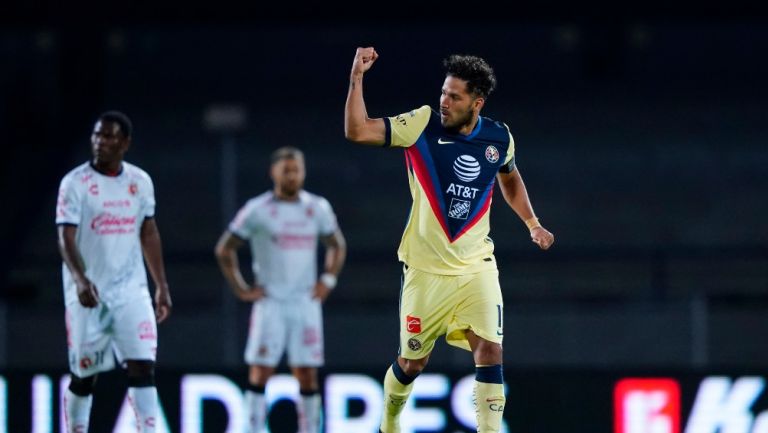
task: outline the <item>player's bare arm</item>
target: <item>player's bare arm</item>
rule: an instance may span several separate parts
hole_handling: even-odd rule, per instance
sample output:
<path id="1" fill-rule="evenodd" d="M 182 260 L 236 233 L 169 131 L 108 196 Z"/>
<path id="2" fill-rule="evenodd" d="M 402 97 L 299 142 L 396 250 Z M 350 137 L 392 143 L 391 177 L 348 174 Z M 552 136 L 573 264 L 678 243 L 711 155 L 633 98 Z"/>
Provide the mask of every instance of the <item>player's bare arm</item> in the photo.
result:
<path id="1" fill-rule="evenodd" d="M 76 237 L 77 227 L 70 225 L 58 225 L 58 246 L 63 260 L 70 271 L 77 287 L 77 292 L 79 301 L 84 307 L 93 308 L 98 304 L 99 300 L 98 291 L 94 283 L 89 280 L 86 276 L 79 252 L 77 248 Z"/>
<path id="2" fill-rule="evenodd" d="M 323 244 L 326 250 L 325 258 L 324 273 L 315 285 L 313 297 L 324 301 L 335 286 L 337 276 L 339 275 L 346 259 L 346 242 L 341 230 L 337 229 L 334 233 L 326 236 L 321 236 L 320 240 Z"/>
<path id="3" fill-rule="evenodd" d="M 252 302 L 260 299 L 264 297 L 264 291 L 262 287 L 249 285 L 245 280 L 240 269 L 237 251 L 245 242 L 241 239 L 228 231 L 225 231 L 220 238 L 215 248 L 215 255 L 220 269 L 228 284 L 238 298 L 239 299 L 246 302 Z"/>
<path id="4" fill-rule="evenodd" d="M 363 95 L 363 76 L 372 66 L 379 56 L 373 47 L 357 48 L 351 71 L 349 89 L 345 107 L 345 137 L 349 140 L 359 144 L 376 145 L 381 145 L 385 144 L 386 133 L 385 120 L 381 118 L 372 119 L 368 117 Z"/>
<path id="5" fill-rule="evenodd" d="M 536 243 L 541 249 L 546 250 L 551 247 L 554 241 L 554 235 L 539 224 L 531 205 L 529 197 L 525 185 L 518 169 L 516 167 L 511 173 L 499 173 L 496 177 L 505 200 L 508 204 L 516 213 L 529 227 L 532 242 Z"/>
<path id="6" fill-rule="evenodd" d="M 169 317 L 172 309 L 172 304 L 169 287 L 167 282 L 162 254 L 162 244 L 158 228 L 154 218 L 148 218 L 143 221 L 141 228 L 140 237 L 144 257 L 155 286 L 155 312 L 158 323 L 161 323 Z"/>

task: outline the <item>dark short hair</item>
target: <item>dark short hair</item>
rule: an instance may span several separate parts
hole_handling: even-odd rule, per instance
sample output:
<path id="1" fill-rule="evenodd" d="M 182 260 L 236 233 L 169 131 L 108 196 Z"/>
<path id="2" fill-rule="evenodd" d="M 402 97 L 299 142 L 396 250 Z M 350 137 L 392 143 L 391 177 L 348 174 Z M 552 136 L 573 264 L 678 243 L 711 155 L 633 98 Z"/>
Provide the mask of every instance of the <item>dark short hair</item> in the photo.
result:
<path id="1" fill-rule="evenodd" d="M 289 146 L 285 146 L 275 150 L 271 155 L 270 160 L 272 165 L 280 161 L 286 159 L 305 159 L 302 151 L 294 147 Z"/>
<path id="2" fill-rule="evenodd" d="M 104 122 L 113 122 L 118 124 L 122 133 L 124 137 L 128 138 L 132 136 L 132 123 L 128 116 L 121 112 L 112 110 L 102 113 L 98 118 L 98 120 Z"/>
<path id="3" fill-rule="evenodd" d="M 485 60 L 476 56 L 454 54 L 443 60 L 443 64 L 446 70 L 446 74 L 467 81 L 467 91 L 480 97 L 487 98 L 496 86 L 496 78 L 493 70 Z"/>

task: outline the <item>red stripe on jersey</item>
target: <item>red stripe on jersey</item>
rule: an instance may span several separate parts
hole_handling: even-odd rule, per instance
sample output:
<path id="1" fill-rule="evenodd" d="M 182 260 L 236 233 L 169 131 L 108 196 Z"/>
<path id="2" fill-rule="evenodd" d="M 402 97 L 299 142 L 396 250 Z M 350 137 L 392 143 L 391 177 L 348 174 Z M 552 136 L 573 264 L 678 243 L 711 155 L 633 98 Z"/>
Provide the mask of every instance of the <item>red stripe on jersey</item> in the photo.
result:
<path id="1" fill-rule="evenodd" d="M 448 239 L 451 239 L 450 232 L 442 212 L 437 195 L 434 188 L 434 184 L 422 158 L 417 146 L 414 145 L 407 148 L 406 152 L 410 158 L 412 168 L 421 186 L 427 197 L 434 214 L 444 231 Z"/>

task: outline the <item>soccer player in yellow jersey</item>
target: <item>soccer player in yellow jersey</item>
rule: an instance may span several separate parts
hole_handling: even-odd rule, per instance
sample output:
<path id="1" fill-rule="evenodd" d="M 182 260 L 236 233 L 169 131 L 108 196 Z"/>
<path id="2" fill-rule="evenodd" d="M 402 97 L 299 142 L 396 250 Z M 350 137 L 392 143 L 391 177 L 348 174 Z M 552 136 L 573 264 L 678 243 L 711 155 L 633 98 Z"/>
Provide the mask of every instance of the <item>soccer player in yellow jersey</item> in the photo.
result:
<path id="1" fill-rule="evenodd" d="M 502 368 L 503 305 L 492 241 L 489 237 L 489 213 L 494 184 L 498 181 L 506 202 L 526 224 L 533 242 L 546 251 L 555 239 L 536 218 L 520 173 L 515 164 L 513 139 L 506 124 L 479 115 L 496 82 L 493 70 L 483 59 L 474 56 L 452 55 L 444 61 L 446 72 L 438 113 L 426 105 L 406 113 L 387 118 L 368 118 L 363 96 L 363 76 L 379 57 L 374 47 L 358 48 L 353 62 L 345 111 L 345 134 L 347 139 L 362 144 L 404 148 L 413 204 L 397 255 L 405 265 L 400 310 L 400 348 L 398 358 L 387 371 L 384 381 L 385 405 L 380 429 L 382 433 L 399 433 L 399 415 L 410 393 L 415 379 L 425 367 L 437 338 L 444 334 L 449 344 L 471 351 L 476 366 L 475 398 L 479 433 L 499 432 L 505 403 Z"/>

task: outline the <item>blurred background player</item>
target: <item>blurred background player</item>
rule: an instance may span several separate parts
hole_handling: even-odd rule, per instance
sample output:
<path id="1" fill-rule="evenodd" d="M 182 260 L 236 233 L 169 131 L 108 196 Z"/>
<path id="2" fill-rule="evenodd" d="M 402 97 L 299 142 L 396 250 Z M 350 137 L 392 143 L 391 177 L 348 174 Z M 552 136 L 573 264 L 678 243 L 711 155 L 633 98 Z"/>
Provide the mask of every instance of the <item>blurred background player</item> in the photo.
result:
<path id="1" fill-rule="evenodd" d="M 346 244 L 331 207 L 326 199 L 303 190 L 305 171 L 303 152 L 291 147 L 283 147 L 272 153 L 270 173 L 275 188 L 248 201 L 222 235 L 215 250 L 220 269 L 236 296 L 243 301 L 254 302 L 244 360 L 249 366 L 249 384 L 246 393 L 246 410 L 249 433 L 259 433 L 265 428 L 267 416 L 265 386 L 287 348 L 288 364 L 299 383 L 301 397 L 297 407 L 299 431 L 303 433 L 317 433 L 321 431 L 321 406 L 317 370 L 324 362 L 324 349 L 321 304 L 335 286 L 346 256 Z M 250 242 L 255 282 L 252 286 L 245 281 L 239 268 L 237 250 L 246 242 Z M 326 249 L 324 271 L 318 279 L 317 266 L 318 238 Z"/>
<path id="2" fill-rule="evenodd" d="M 514 142 L 506 124 L 479 115 L 496 82 L 493 71 L 483 58 L 453 55 L 444 60 L 446 76 L 442 89 L 439 114 L 426 105 L 407 113 L 388 118 L 368 118 L 362 92 L 363 76 L 379 57 L 374 48 L 358 48 L 353 62 L 345 111 L 345 132 L 347 139 L 360 144 L 403 147 L 405 151 L 413 204 L 398 252 L 404 271 L 400 310 L 400 351 L 397 359 L 387 371 L 384 382 L 385 406 L 380 429 L 384 433 L 400 432 L 398 417 L 412 389 L 414 379 L 425 368 L 437 337 L 445 334 L 448 343 L 471 351 L 476 365 L 475 397 L 478 427 L 477 432 L 500 432 L 505 400 L 502 369 L 503 305 L 492 241 L 489 237 L 489 211 L 494 184 L 497 180 L 506 201 L 528 227 L 532 241 L 545 251 L 553 244 L 554 236 L 540 225 L 534 213 L 514 158 Z"/>
<path id="3" fill-rule="evenodd" d="M 99 116 L 91 137 L 93 159 L 71 170 L 61 181 L 56 212 L 59 249 L 64 262 L 62 269 L 71 382 L 64 398 L 67 432 L 85 433 L 88 429 L 93 389 L 97 373 L 114 369 L 113 350 L 121 364 L 127 368 L 130 400 L 137 416 L 138 432 L 154 432 L 158 406 L 157 394 L 154 382 L 154 369 L 157 346 L 157 323 L 164 321 L 171 312 L 171 299 L 164 269 L 160 236 L 155 220 L 155 199 L 152 181 L 147 172 L 122 160 L 131 143 L 132 126 L 127 116 L 119 112 L 109 111 Z M 149 294 L 144 259 L 155 283 L 155 312 Z"/>

